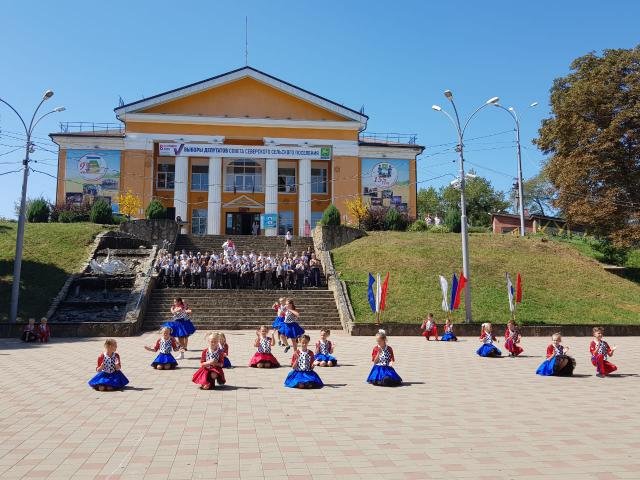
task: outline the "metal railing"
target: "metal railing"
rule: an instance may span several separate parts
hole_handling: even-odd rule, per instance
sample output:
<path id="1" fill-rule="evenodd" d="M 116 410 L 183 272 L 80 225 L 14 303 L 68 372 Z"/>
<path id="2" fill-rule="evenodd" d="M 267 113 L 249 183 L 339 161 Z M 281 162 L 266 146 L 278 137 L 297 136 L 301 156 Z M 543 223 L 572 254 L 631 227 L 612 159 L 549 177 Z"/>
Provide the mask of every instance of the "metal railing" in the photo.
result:
<path id="1" fill-rule="evenodd" d="M 373 142 L 388 143 L 416 144 L 417 140 L 417 134 L 397 133 L 380 133 L 368 132 L 366 133 L 361 133 L 359 137 L 361 141 Z"/>
<path id="2" fill-rule="evenodd" d="M 97 133 L 101 134 L 110 133 L 117 134 L 124 133 L 124 126 L 120 123 L 110 123 L 88 122 L 60 122 L 60 133 Z"/>

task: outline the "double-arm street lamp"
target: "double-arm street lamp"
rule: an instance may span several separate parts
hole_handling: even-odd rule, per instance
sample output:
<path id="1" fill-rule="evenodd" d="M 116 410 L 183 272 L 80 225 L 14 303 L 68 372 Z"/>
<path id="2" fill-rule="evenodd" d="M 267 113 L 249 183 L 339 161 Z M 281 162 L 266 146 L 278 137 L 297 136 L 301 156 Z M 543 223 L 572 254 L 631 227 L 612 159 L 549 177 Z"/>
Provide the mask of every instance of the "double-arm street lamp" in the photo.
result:
<path id="1" fill-rule="evenodd" d="M 466 212 L 465 191 L 464 152 L 464 147 L 463 140 L 466 129 L 469 123 L 480 111 L 486 107 L 498 104 L 500 98 L 496 97 L 490 98 L 473 112 L 462 127 L 451 90 L 445 90 L 444 95 L 450 102 L 454 111 L 455 119 L 438 105 L 433 105 L 432 109 L 442 113 L 447 116 L 456 129 L 458 136 L 458 144 L 456 148 L 459 154 L 459 160 L 460 174 L 459 172 L 461 199 L 460 201 L 461 217 L 461 227 L 462 247 L 463 273 L 467 280 L 465 291 L 465 304 L 466 322 L 472 322 L 471 299 L 471 285 L 469 256 L 468 235 L 468 229 Z"/>
<path id="2" fill-rule="evenodd" d="M 40 102 L 33 113 L 31 120 L 28 126 L 22 117 L 14 107 L 0 97 L 0 102 L 8 106 L 19 118 L 24 128 L 26 137 L 25 151 L 25 157 L 23 161 L 23 179 L 20 208 L 19 213 L 13 276 L 10 312 L 10 321 L 15 322 L 17 318 L 19 296 L 20 290 L 21 265 L 22 261 L 23 249 L 27 187 L 29 168 L 30 155 L 34 150 L 34 146 L 31 140 L 32 134 L 39 122 L 45 117 L 53 113 L 65 111 L 65 107 L 58 107 L 42 115 L 36 119 L 39 110 L 44 102 L 52 97 L 54 93 L 52 90 L 46 90 Z"/>

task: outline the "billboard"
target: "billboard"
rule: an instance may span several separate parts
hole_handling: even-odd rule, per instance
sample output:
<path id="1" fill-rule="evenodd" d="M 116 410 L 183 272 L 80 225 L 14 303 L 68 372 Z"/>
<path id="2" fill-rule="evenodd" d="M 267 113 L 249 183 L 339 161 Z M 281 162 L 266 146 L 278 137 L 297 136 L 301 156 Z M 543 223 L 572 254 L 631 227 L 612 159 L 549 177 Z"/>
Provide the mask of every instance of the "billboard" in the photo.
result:
<path id="1" fill-rule="evenodd" d="M 118 198 L 120 186 L 120 166 L 121 152 L 117 150 L 91 150 L 69 149 L 66 155 L 65 182 L 65 202 L 73 204 L 91 203 L 100 197 L 110 204 L 114 213 L 118 213 Z"/>
<path id="2" fill-rule="evenodd" d="M 402 212 L 407 212 L 410 195 L 410 160 L 382 159 L 362 158 L 361 163 L 362 187 L 363 200 L 366 205 L 394 207 Z"/>

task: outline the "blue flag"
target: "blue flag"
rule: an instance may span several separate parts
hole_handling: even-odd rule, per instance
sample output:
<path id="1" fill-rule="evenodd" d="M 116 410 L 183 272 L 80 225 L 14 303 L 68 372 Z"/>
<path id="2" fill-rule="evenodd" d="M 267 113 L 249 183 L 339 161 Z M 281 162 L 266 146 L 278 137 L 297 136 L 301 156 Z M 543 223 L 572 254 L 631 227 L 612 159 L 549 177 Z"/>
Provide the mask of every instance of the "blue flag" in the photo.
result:
<path id="1" fill-rule="evenodd" d="M 373 313 L 376 313 L 376 298 L 374 294 L 373 287 L 374 282 L 375 284 L 375 280 L 371 273 L 369 273 L 368 297 L 368 301 Z"/>
<path id="2" fill-rule="evenodd" d="M 458 281 L 457 276 L 456 278 L 455 272 L 453 275 L 451 288 L 450 303 L 450 311 L 454 310 L 456 294 L 457 293 Z"/>

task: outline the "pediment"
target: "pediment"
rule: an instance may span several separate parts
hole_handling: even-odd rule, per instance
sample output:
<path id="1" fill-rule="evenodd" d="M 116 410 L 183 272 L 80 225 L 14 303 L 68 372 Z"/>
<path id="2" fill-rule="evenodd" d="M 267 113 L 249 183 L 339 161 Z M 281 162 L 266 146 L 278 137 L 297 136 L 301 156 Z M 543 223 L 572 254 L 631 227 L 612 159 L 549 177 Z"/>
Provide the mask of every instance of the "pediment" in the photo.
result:
<path id="1" fill-rule="evenodd" d="M 249 197 L 245 195 L 241 195 L 241 196 L 234 199 L 222 205 L 225 208 L 264 208 L 264 205 Z"/>

